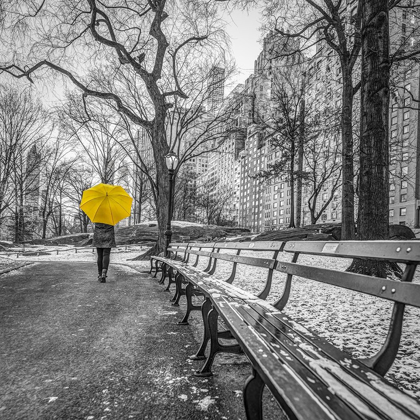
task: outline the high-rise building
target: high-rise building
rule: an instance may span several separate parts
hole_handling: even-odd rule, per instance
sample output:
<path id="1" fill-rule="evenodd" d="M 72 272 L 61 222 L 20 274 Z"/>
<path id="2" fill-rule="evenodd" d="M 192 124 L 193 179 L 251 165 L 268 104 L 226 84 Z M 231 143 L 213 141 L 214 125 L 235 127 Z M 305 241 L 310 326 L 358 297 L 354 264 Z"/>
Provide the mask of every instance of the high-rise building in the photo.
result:
<path id="1" fill-rule="evenodd" d="M 225 73 L 225 69 L 217 66 L 213 66 L 209 73 L 207 85 L 207 107 L 209 111 L 215 114 L 222 108 L 223 104 L 224 95 Z"/>

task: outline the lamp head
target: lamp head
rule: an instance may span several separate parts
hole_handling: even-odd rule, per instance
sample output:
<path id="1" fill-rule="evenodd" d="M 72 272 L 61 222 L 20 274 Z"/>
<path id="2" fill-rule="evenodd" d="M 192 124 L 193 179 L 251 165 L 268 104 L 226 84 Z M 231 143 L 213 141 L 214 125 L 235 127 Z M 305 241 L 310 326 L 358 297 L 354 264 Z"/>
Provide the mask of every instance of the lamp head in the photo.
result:
<path id="1" fill-rule="evenodd" d="M 171 152 L 165 156 L 166 164 L 168 170 L 175 170 L 177 166 L 179 161 L 177 155 L 173 152 Z"/>

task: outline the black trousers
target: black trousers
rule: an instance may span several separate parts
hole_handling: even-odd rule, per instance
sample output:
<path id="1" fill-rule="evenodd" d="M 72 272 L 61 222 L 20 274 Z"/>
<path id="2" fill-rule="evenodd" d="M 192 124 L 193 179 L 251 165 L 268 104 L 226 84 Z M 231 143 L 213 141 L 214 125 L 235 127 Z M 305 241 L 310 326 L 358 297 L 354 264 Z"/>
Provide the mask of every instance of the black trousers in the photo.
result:
<path id="1" fill-rule="evenodd" d="M 108 269 L 110 260 L 110 256 L 111 248 L 97 248 L 97 257 L 98 273 L 101 274 L 103 269 Z"/>

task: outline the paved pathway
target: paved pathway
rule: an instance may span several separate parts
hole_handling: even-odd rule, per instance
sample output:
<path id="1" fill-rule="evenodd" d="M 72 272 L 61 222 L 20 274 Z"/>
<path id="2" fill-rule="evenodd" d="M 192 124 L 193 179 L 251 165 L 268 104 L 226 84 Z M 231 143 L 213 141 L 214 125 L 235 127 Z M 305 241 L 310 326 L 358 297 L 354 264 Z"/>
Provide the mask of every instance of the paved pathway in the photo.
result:
<path id="1" fill-rule="evenodd" d="M 27 419 L 245 419 L 240 391 L 251 369 L 245 361 L 219 358 L 214 370 L 215 376 L 210 379 L 195 378 L 191 373 L 202 364 L 187 359 L 198 347 L 198 312 L 192 326 L 178 326 L 175 322 L 182 317 L 183 308 L 174 308 L 169 303 L 170 294 L 164 292 L 156 280 L 121 265 L 114 265 L 110 271 L 109 281 L 105 284 L 96 282 L 94 266 L 88 263 L 54 263 L 35 263 L 0 277 L 0 418 L 4 420 Z"/>

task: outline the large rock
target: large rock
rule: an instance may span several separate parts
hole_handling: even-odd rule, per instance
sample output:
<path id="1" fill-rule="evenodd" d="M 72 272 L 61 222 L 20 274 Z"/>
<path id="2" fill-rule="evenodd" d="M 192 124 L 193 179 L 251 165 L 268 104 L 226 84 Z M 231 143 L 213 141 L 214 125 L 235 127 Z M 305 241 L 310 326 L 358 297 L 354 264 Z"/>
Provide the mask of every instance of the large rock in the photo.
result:
<path id="1" fill-rule="evenodd" d="M 389 239 L 394 240 L 404 240 L 415 239 L 416 237 L 414 233 L 408 226 L 402 225 L 396 225 L 394 224 L 389 226 Z"/>
<path id="2" fill-rule="evenodd" d="M 333 240 L 337 241 L 341 240 L 341 223 L 332 223 L 330 224 L 320 224 L 308 225 L 301 228 L 295 228 L 272 231 L 262 233 L 253 240 L 257 241 L 287 241 L 310 240 Z M 389 240 L 404 240 L 415 239 L 416 237 L 414 233 L 408 226 L 400 225 L 389 225 Z"/>

